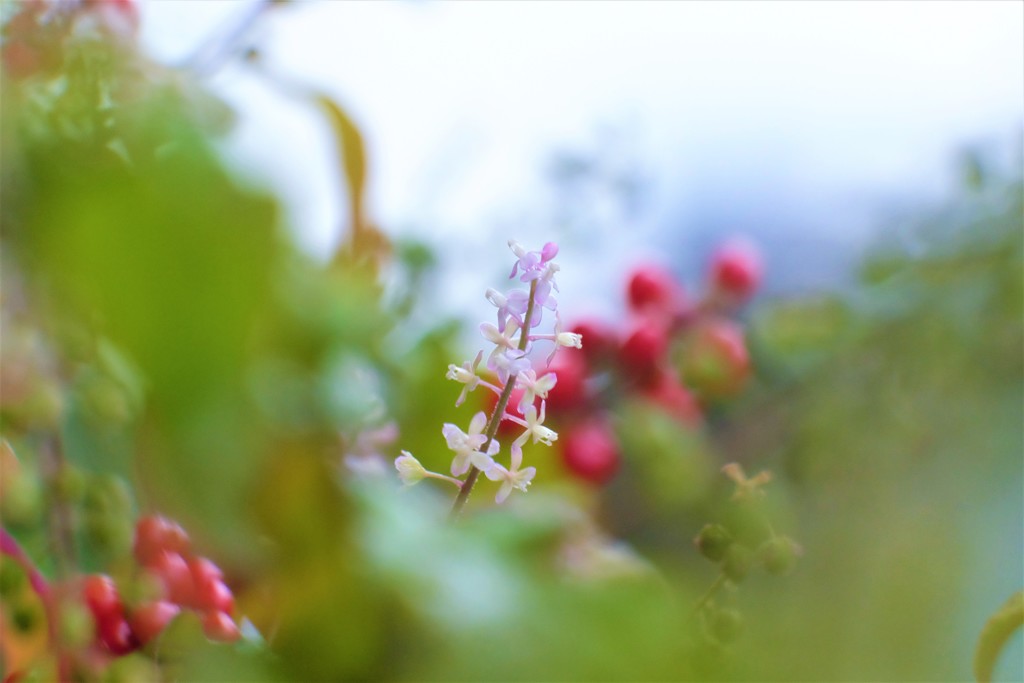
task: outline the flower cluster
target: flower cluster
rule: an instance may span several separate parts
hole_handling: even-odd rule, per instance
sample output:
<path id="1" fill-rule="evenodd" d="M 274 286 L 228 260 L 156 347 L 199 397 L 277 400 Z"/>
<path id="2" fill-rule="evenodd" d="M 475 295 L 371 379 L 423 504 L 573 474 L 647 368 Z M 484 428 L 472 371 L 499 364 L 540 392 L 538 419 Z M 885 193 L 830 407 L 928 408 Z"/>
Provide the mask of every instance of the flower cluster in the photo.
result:
<path id="1" fill-rule="evenodd" d="M 496 323 L 486 322 L 479 325 L 482 336 L 492 346 L 484 366 L 495 379 L 491 382 L 481 374 L 480 366 L 486 353 L 482 349 L 471 362 L 448 366 L 446 377 L 463 385 L 455 406 L 461 405 L 469 393 L 481 387 L 495 395 L 496 400 L 490 417 L 483 411 L 474 414 L 467 431 L 447 422 L 441 430 L 447 446 L 453 453 L 450 476 L 427 471 L 411 453 L 403 451 L 394 463 L 401 479 L 407 486 L 426 478 L 444 479 L 460 487 L 459 507 L 480 473 L 501 484 L 495 501 L 502 503 L 514 489 L 525 492 L 536 474 L 535 466 L 523 467 L 523 446 L 530 442 L 551 445 L 558 439 L 558 434 L 545 425 L 547 398 L 558 382 L 558 375 L 547 369 L 560 348 L 582 348 L 582 335 L 562 330 L 554 292 L 558 291 L 555 277 L 560 267 L 553 261 L 558 251 L 558 245 L 551 241 L 536 251 L 528 251 L 513 239 L 508 243 L 516 258 L 509 279 L 528 285 L 529 289 L 515 288 L 503 293 L 489 288 L 484 296 L 496 309 Z M 501 450 L 497 429 L 503 421 L 522 429 L 509 445 L 509 463 L 506 467 L 495 460 Z M 535 342 L 549 342 L 554 346 L 541 367 L 534 367 L 529 355 Z M 535 331 L 543 321 L 545 308 L 555 318 L 552 332 L 545 334 Z"/>

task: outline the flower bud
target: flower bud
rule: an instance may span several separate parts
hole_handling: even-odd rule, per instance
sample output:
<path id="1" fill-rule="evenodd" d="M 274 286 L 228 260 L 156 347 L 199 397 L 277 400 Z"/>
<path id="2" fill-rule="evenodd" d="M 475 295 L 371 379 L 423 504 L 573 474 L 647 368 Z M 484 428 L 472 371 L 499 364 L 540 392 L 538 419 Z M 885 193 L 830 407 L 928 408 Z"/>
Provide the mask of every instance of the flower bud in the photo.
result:
<path id="1" fill-rule="evenodd" d="M 706 524 L 694 539 L 694 545 L 703 556 L 714 562 L 720 562 L 733 542 L 733 537 L 725 527 L 719 524 Z"/>

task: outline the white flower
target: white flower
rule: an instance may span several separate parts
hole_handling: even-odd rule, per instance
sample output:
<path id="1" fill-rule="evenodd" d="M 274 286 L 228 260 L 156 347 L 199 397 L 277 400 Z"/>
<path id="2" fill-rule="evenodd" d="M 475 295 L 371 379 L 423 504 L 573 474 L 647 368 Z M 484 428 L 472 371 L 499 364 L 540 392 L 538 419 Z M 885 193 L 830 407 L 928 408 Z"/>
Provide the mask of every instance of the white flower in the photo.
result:
<path id="1" fill-rule="evenodd" d="M 487 288 L 485 295 L 486 299 L 497 308 L 498 328 L 505 328 L 509 316 L 521 326 L 523 317 L 529 304 L 529 294 L 526 290 L 516 289 L 510 290 L 507 294 L 503 294 L 492 288 Z"/>
<path id="2" fill-rule="evenodd" d="M 483 356 L 483 351 L 479 351 L 472 364 L 468 360 L 460 367 L 450 363 L 445 378 L 462 383 L 465 385 L 456 402 L 456 407 L 462 404 L 469 392 L 473 391 L 481 381 L 480 377 L 476 373 L 477 368 Z"/>
<path id="3" fill-rule="evenodd" d="M 554 373 L 547 373 L 538 379 L 534 370 L 528 369 L 518 374 L 517 380 L 524 390 L 522 398 L 519 405 L 519 411 L 525 414 L 526 408 L 534 403 L 535 398 L 539 397 L 543 400 L 547 398 L 548 392 L 557 384 L 557 375 Z"/>
<path id="4" fill-rule="evenodd" d="M 518 342 L 518 337 L 513 340 L 513 335 L 518 331 L 519 327 L 517 323 L 513 320 L 508 320 L 503 331 L 499 331 L 497 327 L 489 323 L 481 323 L 480 328 L 481 332 L 485 338 L 497 347 L 491 356 L 504 349 L 517 350 Z"/>
<path id="5" fill-rule="evenodd" d="M 514 441 L 514 446 L 521 447 L 528 440 L 532 438 L 533 443 L 541 442 L 550 447 L 558 438 L 558 434 L 552 430 L 543 426 L 546 404 L 542 401 L 539 417 L 535 406 L 531 405 L 526 408 L 524 415 L 527 425 L 527 429 Z"/>
<path id="6" fill-rule="evenodd" d="M 495 372 L 501 384 L 506 384 L 509 380 L 509 378 L 527 370 L 530 368 L 530 362 L 523 352 L 517 350 L 493 355 L 489 361 L 488 368 Z"/>
<path id="7" fill-rule="evenodd" d="M 556 309 L 555 315 L 556 319 L 554 329 L 554 334 L 550 337 L 544 337 L 555 342 L 555 346 L 547 358 L 547 363 L 550 364 L 554 358 L 559 348 L 563 347 L 582 348 L 582 335 L 563 331 L 561 318 L 559 313 Z"/>
<path id="8" fill-rule="evenodd" d="M 498 504 L 503 503 L 514 489 L 526 492 L 536 473 L 536 468 L 531 466 L 520 470 L 522 458 L 521 448 L 513 447 L 509 470 L 499 464 L 495 464 L 489 469 L 484 472 L 491 481 L 502 481 L 501 485 L 495 499 Z"/>
<path id="9" fill-rule="evenodd" d="M 394 464 L 400 479 L 406 487 L 412 486 L 428 476 L 428 472 L 410 452 L 402 450 L 402 455 L 395 459 Z"/>
<path id="10" fill-rule="evenodd" d="M 497 440 L 492 439 L 486 453 L 479 451 L 487 441 L 487 436 L 482 433 L 487 421 L 485 413 L 481 410 L 472 418 L 468 433 L 464 433 L 455 424 L 447 423 L 442 427 L 442 433 L 446 440 L 449 449 L 455 452 L 451 467 L 452 475 L 460 476 L 468 471 L 471 465 L 485 471 L 494 463 L 489 459 L 501 449 Z"/>

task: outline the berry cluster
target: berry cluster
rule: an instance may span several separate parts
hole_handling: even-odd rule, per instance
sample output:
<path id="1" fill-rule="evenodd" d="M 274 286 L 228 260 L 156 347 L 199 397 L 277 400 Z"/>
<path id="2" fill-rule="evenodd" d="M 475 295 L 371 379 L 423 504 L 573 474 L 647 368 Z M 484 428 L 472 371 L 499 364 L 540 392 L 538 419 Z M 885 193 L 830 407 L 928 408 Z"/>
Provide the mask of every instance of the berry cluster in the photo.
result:
<path id="1" fill-rule="evenodd" d="M 723 473 L 734 482 L 736 487 L 731 499 L 737 507 L 737 513 L 730 524 L 713 523 L 705 525 L 694 539 L 694 545 L 703 557 L 719 565 L 719 575 L 695 608 L 706 644 L 715 647 L 727 644 L 738 637 L 742 629 L 742 614 L 733 606 L 718 605 L 714 598 L 724 585 L 735 589 L 756 565 L 773 575 L 784 575 L 792 571 L 803 549 L 789 537 L 778 534 L 758 506 L 765 494 L 763 487 L 772 480 L 771 472 L 763 471 L 749 478 L 738 463 L 729 463 L 722 468 Z"/>
<path id="2" fill-rule="evenodd" d="M 724 244 L 712 257 L 704 298 L 692 301 L 676 278 L 665 269 L 650 264 L 635 269 L 628 278 L 625 293 L 631 318 L 621 335 L 613 325 L 599 320 L 582 320 L 569 327 L 588 341 L 581 354 L 561 355 L 550 368 L 560 379 L 547 396 L 548 413 L 563 427 L 559 451 L 568 471 L 581 480 L 599 485 L 609 481 L 620 467 L 620 450 L 608 414 L 622 398 L 637 398 L 658 407 L 688 427 L 701 422 L 703 407 L 736 394 L 742 389 L 750 374 L 750 362 L 741 327 L 728 317 L 750 298 L 761 282 L 762 266 L 757 251 L 743 240 Z"/>
<path id="3" fill-rule="evenodd" d="M 210 559 L 192 554 L 189 537 L 179 525 L 161 516 L 146 516 L 137 523 L 133 549 L 135 558 L 144 569 L 144 575 L 157 587 L 156 596 L 127 608 L 114 582 L 109 576 L 99 574 L 87 576 L 82 583 L 82 596 L 94 619 L 97 642 L 113 655 L 126 654 L 150 642 L 184 609 L 192 609 L 203 615 L 203 627 L 207 637 L 214 641 L 229 642 L 239 639 L 239 630 L 231 615 L 234 609 L 234 595 L 224 582 L 221 570 Z"/>

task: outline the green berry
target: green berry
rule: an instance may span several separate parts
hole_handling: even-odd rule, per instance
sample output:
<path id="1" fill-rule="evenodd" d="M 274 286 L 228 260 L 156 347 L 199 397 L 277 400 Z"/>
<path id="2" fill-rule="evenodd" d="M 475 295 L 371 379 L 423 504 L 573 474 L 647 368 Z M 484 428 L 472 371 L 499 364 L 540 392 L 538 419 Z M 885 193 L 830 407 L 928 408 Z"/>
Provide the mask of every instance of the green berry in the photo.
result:
<path id="1" fill-rule="evenodd" d="M 78 649 L 86 646 L 94 638 L 94 622 L 91 612 L 84 604 L 77 602 L 67 602 L 61 606 L 60 619 L 60 638 L 62 643 L 70 649 Z"/>
<path id="2" fill-rule="evenodd" d="M 82 471 L 70 465 L 63 466 L 51 483 L 54 496 L 59 501 L 67 503 L 76 503 L 82 499 L 86 488 L 86 477 Z"/>
<path id="3" fill-rule="evenodd" d="M 724 557 L 726 552 L 733 542 L 733 537 L 725 527 L 719 524 L 706 524 L 694 539 L 694 545 L 703 556 L 714 562 L 720 562 Z"/>
<path id="4" fill-rule="evenodd" d="M 710 621 L 711 631 L 715 638 L 724 643 L 730 643 L 736 640 L 742 632 L 744 624 L 743 618 L 740 612 L 735 609 L 727 608 L 715 611 L 711 616 Z"/>
<path id="5" fill-rule="evenodd" d="M 776 536 L 767 541 L 758 549 L 758 555 L 762 565 L 768 573 L 775 575 L 784 575 L 789 573 L 795 565 L 801 548 L 791 539 L 783 536 Z"/>
<path id="6" fill-rule="evenodd" d="M 22 470 L 8 480 L 4 482 L 4 494 L 0 501 L 0 513 L 5 523 L 14 526 L 29 526 L 40 518 L 43 508 L 43 489 L 39 478 L 32 473 Z"/>
<path id="7" fill-rule="evenodd" d="M 747 547 L 737 544 L 732 544 L 725 553 L 721 567 L 724 574 L 731 580 L 736 583 L 740 582 L 745 578 L 749 571 L 753 562 L 753 554 Z"/>

